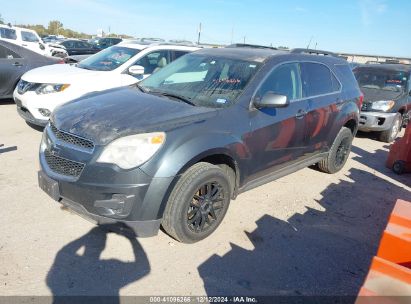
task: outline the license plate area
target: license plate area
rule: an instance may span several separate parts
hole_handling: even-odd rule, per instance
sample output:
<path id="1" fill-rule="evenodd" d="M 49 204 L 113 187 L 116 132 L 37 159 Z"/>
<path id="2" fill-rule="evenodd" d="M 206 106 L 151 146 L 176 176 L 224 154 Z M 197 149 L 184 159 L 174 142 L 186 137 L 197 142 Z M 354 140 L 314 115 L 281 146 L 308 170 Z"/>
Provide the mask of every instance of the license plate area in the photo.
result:
<path id="1" fill-rule="evenodd" d="M 39 187 L 45 192 L 52 198 L 57 201 L 59 201 L 60 197 L 59 187 L 58 182 L 50 178 L 41 171 L 39 171 L 38 174 L 38 179 Z"/>

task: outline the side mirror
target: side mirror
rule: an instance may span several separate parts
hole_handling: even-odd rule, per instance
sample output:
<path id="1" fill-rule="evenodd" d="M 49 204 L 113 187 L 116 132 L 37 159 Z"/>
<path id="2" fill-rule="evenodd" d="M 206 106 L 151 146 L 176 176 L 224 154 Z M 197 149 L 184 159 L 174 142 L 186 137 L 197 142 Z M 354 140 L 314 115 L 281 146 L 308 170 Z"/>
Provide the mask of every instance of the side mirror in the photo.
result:
<path id="1" fill-rule="evenodd" d="M 39 42 L 39 46 L 41 50 L 45 50 L 45 48 L 44 44 L 40 43 Z"/>
<path id="2" fill-rule="evenodd" d="M 145 69 L 143 66 L 138 65 L 134 65 L 130 67 L 129 66 L 128 72 L 129 74 L 134 75 L 144 75 Z"/>
<path id="3" fill-rule="evenodd" d="M 254 104 L 256 108 L 280 108 L 285 107 L 289 105 L 289 101 L 286 95 L 280 95 L 272 92 L 268 92 L 261 98 L 257 98 L 254 100 Z"/>

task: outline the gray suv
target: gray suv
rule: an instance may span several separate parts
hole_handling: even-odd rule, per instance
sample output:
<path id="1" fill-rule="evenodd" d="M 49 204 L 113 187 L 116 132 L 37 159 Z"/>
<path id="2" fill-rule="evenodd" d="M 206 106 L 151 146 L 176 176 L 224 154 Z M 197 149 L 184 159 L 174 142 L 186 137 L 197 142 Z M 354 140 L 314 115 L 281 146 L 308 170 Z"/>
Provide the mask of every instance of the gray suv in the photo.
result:
<path id="1" fill-rule="evenodd" d="M 397 136 L 403 126 L 405 127 L 410 119 L 411 109 L 411 65 L 401 64 L 370 64 L 356 67 L 354 72 L 364 96 L 364 101 L 360 114 L 359 131 L 375 131 L 379 133 L 379 139 L 384 142 L 392 142 Z"/>
<path id="2" fill-rule="evenodd" d="M 49 125 L 45 128 L 40 150 L 41 170 L 38 175 L 40 187 L 56 200 L 99 224 L 114 223 L 132 228 L 138 237 L 156 235 L 161 225 L 167 233 L 179 241 L 191 243 L 204 239 L 218 227 L 227 211 L 230 201 L 239 194 L 311 165 L 318 164 L 319 169 L 328 173 L 338 172 L 344 165 L 349 154 L 353 138 L 357 130 L 362 96 L 352 72 L 347 62 L 329 53 L 319 54 L 304 50 L 282 51 L 244 47 L 243 48 L 204 49 L 182 57 L 135 86 L 110 90 L 85 96 L 62 106 L 53 113 Z"/>

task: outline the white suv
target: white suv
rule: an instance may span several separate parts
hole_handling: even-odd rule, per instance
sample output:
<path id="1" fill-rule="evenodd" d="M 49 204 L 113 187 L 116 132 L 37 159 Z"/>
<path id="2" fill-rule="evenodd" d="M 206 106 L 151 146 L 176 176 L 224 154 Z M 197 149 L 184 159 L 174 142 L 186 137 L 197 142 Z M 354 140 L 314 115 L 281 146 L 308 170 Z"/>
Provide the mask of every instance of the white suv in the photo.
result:
<path id="1" fill-rule="evenodd" d="M 39 36 L 36 31 L 32 30 L 8 25 L 0 24 L 0 40 L 4 40 L 18 45 L 29 49 L 35 52 L 46 56 L 59 55 L 59 57 L 64 57 L 68 55 L 67 52 L 63 49 L 52 47 L 44 43 Z"/>
<path id="2" fill-rule="evenodd" d="M 60 64 L 37 68 L 28 72 L 23 75 L 14 92 L 13 96 L 21 116 L 30 123 L 41 126 L 46 125 L 53 110 L 58 106 L 88 93 L 135 84 L 184 54 L 197 50 L 199 48 L 177 45 L 165 45 L 120 44 L 110 47 L 75 64 Z"/>

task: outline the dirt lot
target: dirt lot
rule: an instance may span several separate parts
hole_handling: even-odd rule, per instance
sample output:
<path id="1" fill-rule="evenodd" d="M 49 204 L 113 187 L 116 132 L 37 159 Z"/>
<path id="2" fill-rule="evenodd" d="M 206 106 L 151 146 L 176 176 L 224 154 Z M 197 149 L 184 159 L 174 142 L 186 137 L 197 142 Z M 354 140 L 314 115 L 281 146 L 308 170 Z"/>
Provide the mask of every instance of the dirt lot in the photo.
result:
<path id="1" fill-rule="evenodd" d="M 355 139 L 351 157 L 344 170 L 335 175 L 327 175 L 308 168 L 239 196 L 231 205 L 223 224 L 210 238 L 193 245 L 184 245 L 176 242 L 161 231 L 157 237 L 136 240 L 105 232 L 78 216 L 64 210 L 37 187 L 38 149 L 41 133 L 29 127 L 16 113 L 15 105 L 11 103 L 0 103 L 0 201 L 1 205 L 0 264 L 0 295 L 240 295 L 355 295 L 364 280 L 371 258 L 375 254 L 379 239 L 396 199 L 411 200 L 411 177 L 406 175 L 398 177 L 384 167 L 388 146 L 363 135 Z"/>

